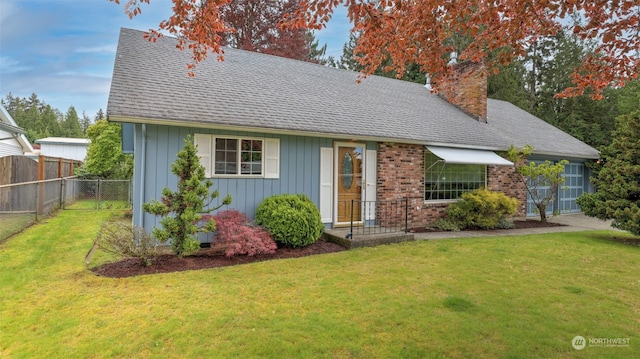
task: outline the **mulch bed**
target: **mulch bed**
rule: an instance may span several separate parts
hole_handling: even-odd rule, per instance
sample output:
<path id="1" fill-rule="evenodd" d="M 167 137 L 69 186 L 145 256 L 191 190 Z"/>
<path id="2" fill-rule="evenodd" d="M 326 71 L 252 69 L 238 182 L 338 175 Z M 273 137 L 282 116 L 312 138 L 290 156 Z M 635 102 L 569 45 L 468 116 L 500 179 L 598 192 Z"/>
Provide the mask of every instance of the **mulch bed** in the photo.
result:
<path id="1" fill-rule="evenodd" d="M 343 251 L 347 249 L 334 243 L 323 240 L 319 240 L 313 244 L 303 248 L 278 248 L 275 254 L 266 255 L 226 257 L 219 252 L 208 249 L 202 249 L 196 254 L 183 258 L 179 258 L 172 254 L 165 254 L 158 256 L 151 266 L 144 266 L 139 259 L 129 258 L 114 262 L 104 264 L 92 269 L 95 274 L 102 276 L 116 278 L 128 277 L 148 274 L 165 273 L 209 268 L 230 266 L 255 262 L 277 259 L 293 258 Z M 542 223 L 536 220 L 528 220 L 524 221 L 515 221 L 515 229 L 560 226 L 562 224 L 552 223 Z M 440 231 L 436 229 L 427 228 L 425 229 L 417 229 L 413 232 Z"/>
<path id="2" fill-rule="evenodd" d="M 139 259 L 133 258 L 128 258 L 115 262 L 107 263 L 93 269 L 93 272 L 101 276 L 117 278 L 149 274 L 163 273 L 229 266 L 276 259 L 294 258 L 327 253 L 337 252 L 346 250 L 346 248 L 334 243 L 323 240 L 319 240 L 316 242 L 303 248 L 278 248 L 275 254 L 264 255 L 227 257 L 217 251 L 213 251 L 209 249 L 202 249 L 197 253 L 188 257 L 180 258 L 172 254 L 165 254 L 158 256 L 151 266 L 144 266 Z"/>

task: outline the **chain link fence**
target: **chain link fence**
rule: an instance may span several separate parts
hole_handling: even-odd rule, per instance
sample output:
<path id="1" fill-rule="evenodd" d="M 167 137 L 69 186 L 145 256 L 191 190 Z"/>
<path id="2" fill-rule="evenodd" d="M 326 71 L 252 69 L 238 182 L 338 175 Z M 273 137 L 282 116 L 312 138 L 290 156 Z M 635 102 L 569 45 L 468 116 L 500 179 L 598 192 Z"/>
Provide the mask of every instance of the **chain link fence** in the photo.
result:
<path id="1" fill-rule="evenodd" d="M 0 185 L 0 241 L 26 228 L 40 219 L 49 215 L 54 211 L 61 208 L 77 210 L 98 209 L 132 209 L 132 189 L 130 180 L 90 180 L 73 177 L 48 180 L 28 182 L 16 184 Z"/>
<path id="2" fill-rule="evenodd" d="M 63 209 L 132 209 L 132 189 L 130 180 L 91 180 L 74 178 L 67 180 L 65 198 L 63 205 Z"/>

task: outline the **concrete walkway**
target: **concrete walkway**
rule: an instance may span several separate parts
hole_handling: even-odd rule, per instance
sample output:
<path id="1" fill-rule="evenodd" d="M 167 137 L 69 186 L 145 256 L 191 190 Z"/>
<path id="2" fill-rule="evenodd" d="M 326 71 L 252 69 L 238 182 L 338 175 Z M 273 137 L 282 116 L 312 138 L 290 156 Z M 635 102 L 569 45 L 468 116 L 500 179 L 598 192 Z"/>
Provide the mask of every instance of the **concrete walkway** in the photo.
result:
<path id="1" fill-rule="evenodd" d="M 582 231 L 587 230 L 617 230 L 611 226 L 611 221 L 604 221 L 594 218 L 586 216 L 582 213 L 578 214 L 566 214 L 549 218 L 548 221 L 550 222 L 562 224 L 562 226 L 535 228 L 520 229 L 500 230 L 485 230 L 471 231 L 449 232 L 421 233 L 414 233 L 415 240 L 424 240 L 449 238 L 472 237 L 501 236 L 535 234 Z"/>
<path id="2" fill-rule="evenodd" d="M 325 239 L 339 244 L 349 248 L 365 247 L 393 243 L 416 240 L 434 240 L 454 238 L 524 235 L 533 234 L 556 233 L 581 231 L 590 230 L 617 230 L 611 227 L 611 221 L 602 221 L 598 219 L 585 216 L 584 214 L 566 214 L 547 219 L 551 222 L 562 224 L 561 226 L 535 228 L 500 230 L 488 230 L 444 232 L 408 233 L 398 232 L 375 234 L 358 234 L 348 238 L 349 228 L 342 228 L 326 230 L 324 234 Z"/>

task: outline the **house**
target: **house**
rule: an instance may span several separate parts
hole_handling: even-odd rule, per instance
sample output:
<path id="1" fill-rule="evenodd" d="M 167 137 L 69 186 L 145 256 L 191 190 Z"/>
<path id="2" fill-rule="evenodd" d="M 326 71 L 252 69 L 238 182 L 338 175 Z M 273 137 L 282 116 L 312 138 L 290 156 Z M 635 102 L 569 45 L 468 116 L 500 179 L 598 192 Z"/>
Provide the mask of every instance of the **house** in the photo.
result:
<path id="1" fill-rule="evenodd" d="M 109 121 L 123 124 L 124 151 L 134 152 L 134 224 L 149 230 L 160 223 L 157 217 L 142 213 L 142 203 L 160 198 L 163 187 L 177 188 L 177 179 L 169 169 L 187 135 L 194 135 L 202 163 L 222 197 L 228 193 L 234 198 L 231 206 L 252 216 L 263 198 L 280 193 L 305 193 L 316 203 L 328 228 L 344 225 L 354 216 L 356 221 L 382 223 L 380 213 L 350 209 L 352 200 L 372 201 L 379 204 L 407 197 L 411 226 L 423 226 L 440 217 L 449 203 L 466 191 L 485 186 L 522 200 L 519 215 L 528 214 L 526 190 L 512 163 L 497 154 L 514 146 L 533 145 L 535 159 L 569 159 L 567 188 L 561 191 L 556 208 L 563 212 L 579 211 L 574 199 L 581 193 L 589 190 L 588 171 L 583 163 L 600 157 L 595 149 L 507 102 L 486 99 L 486 75 L 481 68 L 464 64 L 458 66 L 461 75 L 441 91 L 445 96 L 433 94 L 422 85 L 372 75 L 358 84 L 359 74 L 300 61 L 226 48 L 223 63 L 212 57 L 198 65 L 193 78 L 187 76 L 186 64 L 190 62 L 190 53 L 177 50 L 175 39 L 167 38 L 154 44 L 144 40 L 140 30 L 121 29 L 107 111 Z"/>
<path id="2" fill-rule="evenodd" d="M 25 131 L 17 125 L 4 106 L 0 105 L 0 157 L 16 155 L 19 156 L 31 154 L 33 152 L 33 148 L 25 135 Z"/>
<path id="3" fill-rule="evenodd" d="M 90 139 L 80 138 L 50 137 L 35 140 L 36 144 L 40 144 L 40 155 L 51 157 L 55 157 L 80 161 L 84 161 L 87 153 L 88 147 L 90 143 Z"/>

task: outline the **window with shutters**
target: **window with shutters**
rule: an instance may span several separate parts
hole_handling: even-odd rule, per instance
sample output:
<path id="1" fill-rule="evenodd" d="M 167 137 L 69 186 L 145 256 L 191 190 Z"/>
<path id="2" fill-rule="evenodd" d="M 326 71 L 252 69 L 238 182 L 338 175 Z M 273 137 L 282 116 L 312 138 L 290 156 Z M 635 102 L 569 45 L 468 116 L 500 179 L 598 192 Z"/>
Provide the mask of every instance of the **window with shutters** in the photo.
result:
<path id="1" fill-rule="evenodd" d="M 279 178 L 279 139 L 265 138 L 223 136 L 196 134 L 194 138 L 202 164 L 205 168 L 207 177 L 254 177 Z"/>

